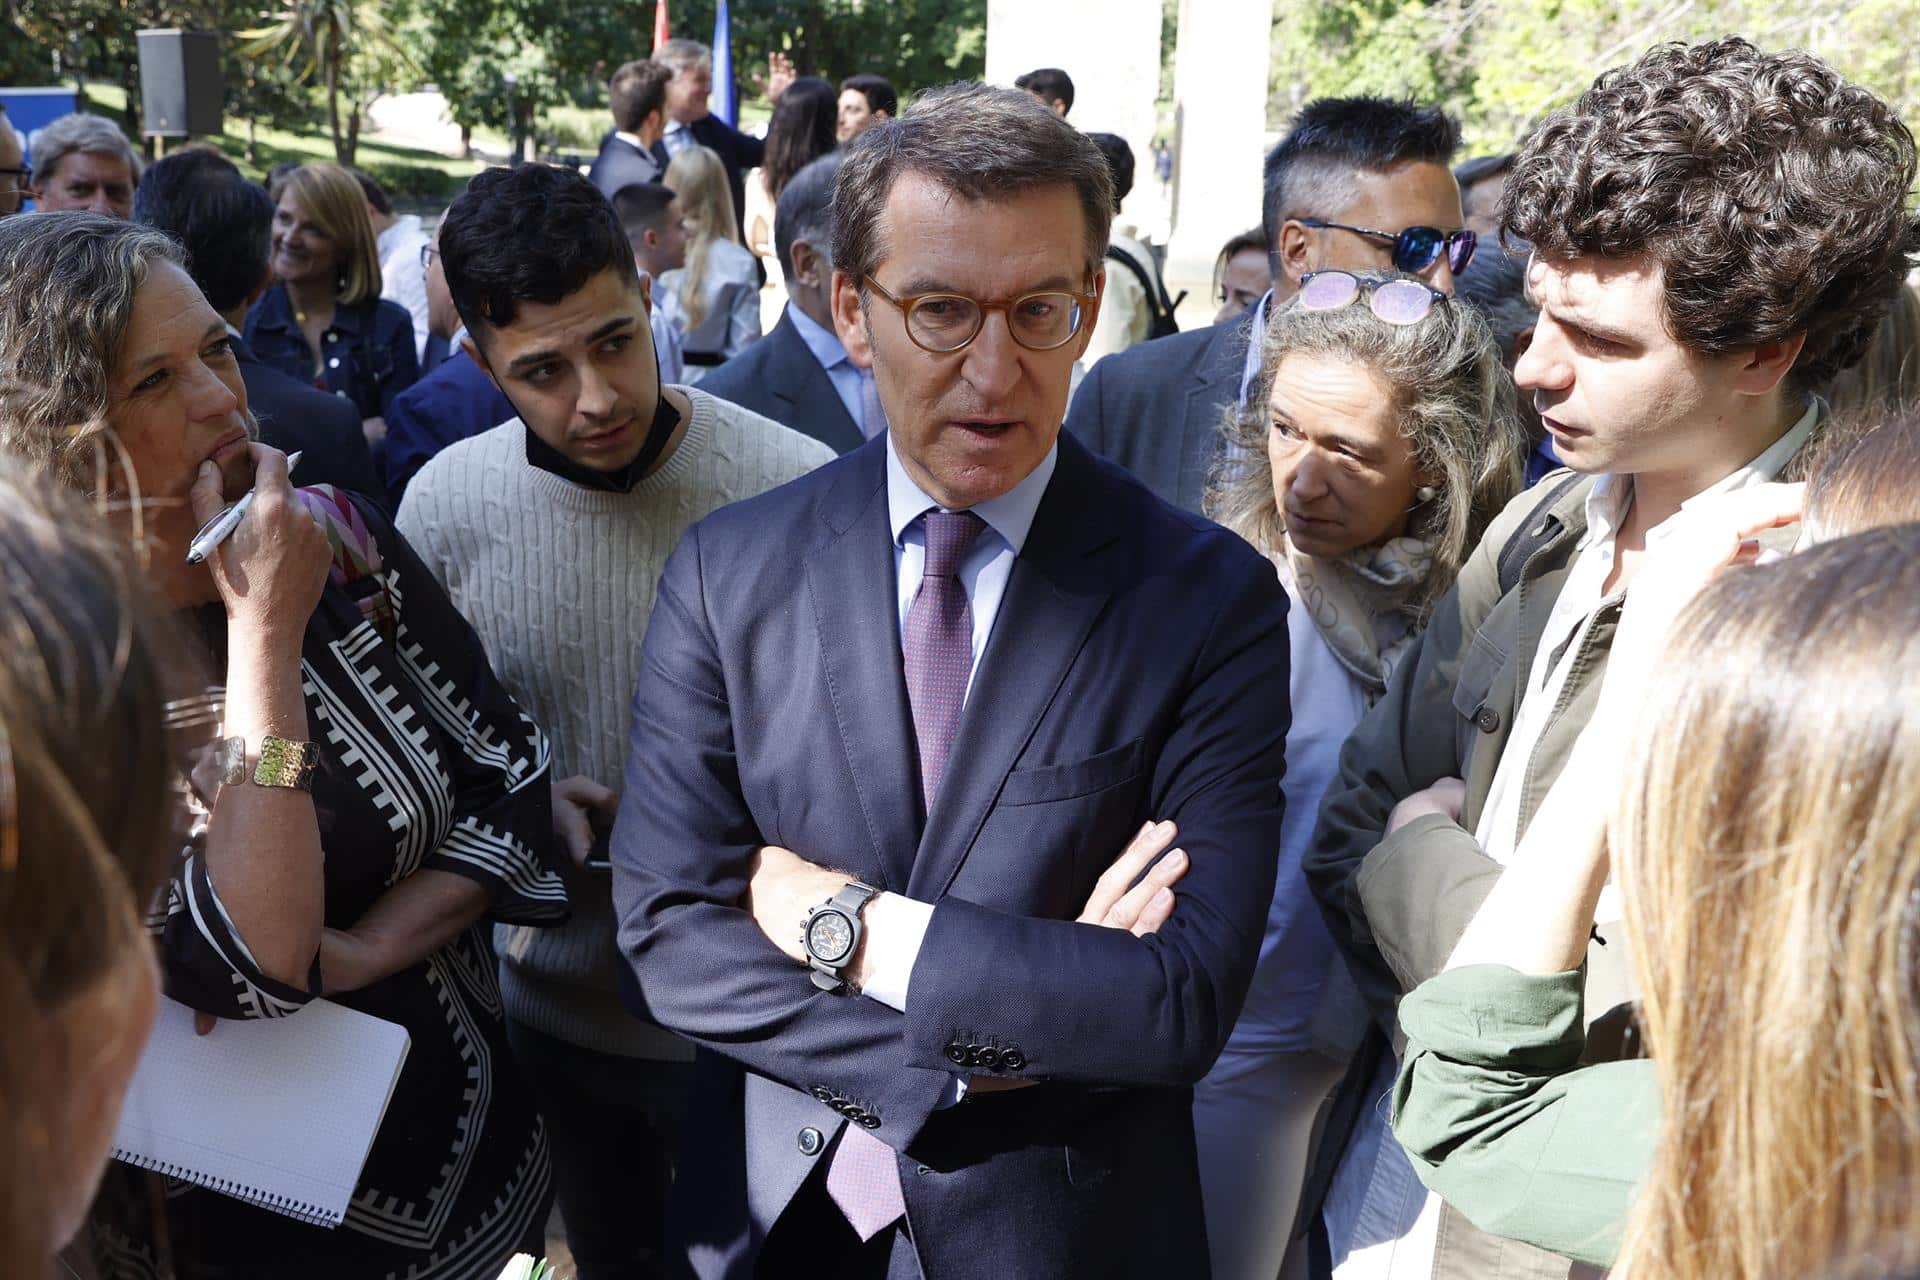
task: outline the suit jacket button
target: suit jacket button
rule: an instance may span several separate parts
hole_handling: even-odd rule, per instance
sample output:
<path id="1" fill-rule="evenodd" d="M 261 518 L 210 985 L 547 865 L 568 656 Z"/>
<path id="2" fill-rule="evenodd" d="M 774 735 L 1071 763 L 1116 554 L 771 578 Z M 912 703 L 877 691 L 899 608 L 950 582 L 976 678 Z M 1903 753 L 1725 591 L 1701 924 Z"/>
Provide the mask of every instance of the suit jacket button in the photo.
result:
<path id="1" fill-rule="evenodd" d="M 1487 705 L 1483 704 L 1475 711 L 1473 719 L 1475 726 L 1485 733 L 1494 733 L 1500 726 L 1500 718 L 1497 712 Z"/>
<path id="2" fill-rule="evenodd" d="M 979 1049 L 975 1057 L 977 1064 L 982 1067 L 991 1070 L 997 1070 L 1001 1067 L 1003 1060 L 1001 1052 L 992 1046 L 987 1046 Z"/>
<path id="3" fill-rule="evenodd" d="M 824 1145 L 824 1136 L 819 1129 L 812 1127 L 805 1127 L 800 1130 L 798 1136 L 798 1147 L 804 1155 L 811 1156 L 817 1155 Z"/>
<path id="4" fill-rule="evenodd" d="M 854 1122 L 869 1130 L 873 1130 L 882 1126 L 880 1118 L 869 1112 L 862 1111 L 858 1116 L 854 1117 Z"/>
<path id="5" fill-rule="evenodd" d="M 968 1065 L 968 1050 L 966 1046 L 954 1041 L 945 1048 L 945 1055 L 952 1064 L 963 1066 Z"/>
<path id="6" fill-rule="evenodd" d="M 824 1086 L 815 1086 L 809 1091 L 816 1099 L 824 1103 L 831 1103 L 835 1096 L 832 1090 Z"/>
<path id="7" fill-rule="evenodd" d="M 1027 1062 L 1024 1054 L 1017 1045 L 1008 1047 L 1000 1053 L 1000 1066 L 1007 1071 L 1018 1071 L 1024 1068 Z"/>

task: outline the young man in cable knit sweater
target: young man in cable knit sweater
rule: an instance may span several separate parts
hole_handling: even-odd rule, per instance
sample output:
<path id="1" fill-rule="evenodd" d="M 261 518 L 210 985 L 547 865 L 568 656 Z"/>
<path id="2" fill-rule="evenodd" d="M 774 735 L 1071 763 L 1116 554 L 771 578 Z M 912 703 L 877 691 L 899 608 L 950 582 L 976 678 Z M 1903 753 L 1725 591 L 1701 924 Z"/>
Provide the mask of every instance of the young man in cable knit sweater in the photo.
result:
<path id="1" fill-rule="evenodd" d="M 629 242 L 605 198 L 584 177 L 540 165 L 480 174 L 448 212 L 439 237 L 448 286 L 470 334 L 464 346 L 512 403 L 519 417 L 446 449 L 421 470 L 406 495 L 398 523 L 479 634 L 500 677 L 552 737 L 555 826 L 574 863 L 566 869 L 573 918 L 558 929 L 499 928 L 496 938 L 510 1038 L 534 1082 L 552 1137 L 556 1185 L 579 1280 L 657 1274 L 673 1138 L 692 1052 L 682 1041 L 626 1012 L 619 996 L 609 877 L 593 847 L 617 807 L 641 642 L 665 560 L 685 529 L 712 510 L 788 482 L 835 456 L 825 444 L 700 391 L 660 384 L 642 288 Z"/>

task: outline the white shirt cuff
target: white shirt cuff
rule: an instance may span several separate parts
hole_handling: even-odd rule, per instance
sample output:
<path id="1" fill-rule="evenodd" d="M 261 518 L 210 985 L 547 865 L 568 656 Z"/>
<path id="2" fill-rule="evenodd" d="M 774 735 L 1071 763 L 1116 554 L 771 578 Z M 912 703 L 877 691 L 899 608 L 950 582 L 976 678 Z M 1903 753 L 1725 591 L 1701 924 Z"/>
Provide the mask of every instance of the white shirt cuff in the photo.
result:
<path id="1" fill-rule="evenodd" d="M 934 909 L 932 905 L 892 893 L 882 893 L 869 903 L 863 915 L 867 968 L 862 994 L 899 1012 L 905 1013 L 912 972 Z"/>

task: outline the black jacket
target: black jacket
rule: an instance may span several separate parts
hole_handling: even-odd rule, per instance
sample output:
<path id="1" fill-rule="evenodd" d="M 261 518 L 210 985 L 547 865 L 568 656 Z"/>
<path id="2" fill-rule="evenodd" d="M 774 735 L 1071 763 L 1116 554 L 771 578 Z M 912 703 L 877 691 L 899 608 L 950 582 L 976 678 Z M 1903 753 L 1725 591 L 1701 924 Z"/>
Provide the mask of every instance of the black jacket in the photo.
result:
<path id="1" fill-rule="evenodd" d="M 799 334 L 785 310 L 772 331 L 702 379 L 699 389 L 763 415 L 823 442 L 843 455 L 866 442 L 859 424 L 853 420 L 827 374 Z"/>
<path id="2" fill-rule="evenodd" d="M 262 442 L 288 453 L 301 450 L 304 456 L 294 482 L 301 485 L 330 484 L 368 497 L 390 510 L 388 491 L 378 476 L 361 427 L 361 414 L 349 398 L 326 394 L 262 363 L 240 338 L 232 338 L 233 349 Z"/>

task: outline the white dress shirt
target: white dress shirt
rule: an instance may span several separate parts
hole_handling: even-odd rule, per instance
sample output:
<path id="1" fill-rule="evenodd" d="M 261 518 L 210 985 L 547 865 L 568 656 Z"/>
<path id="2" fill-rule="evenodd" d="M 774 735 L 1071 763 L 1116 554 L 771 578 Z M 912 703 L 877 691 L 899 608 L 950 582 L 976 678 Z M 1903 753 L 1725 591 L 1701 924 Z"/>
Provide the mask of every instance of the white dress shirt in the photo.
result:
<path id="1" fill-rule="evenodd" d="M 960 564 L 957 575 L 969 601 L 972 620 L 972 663 L 967 696 L 980 675 L 980 664 L 1017 557 L 1022 549 L 1057 464 L 1057 442 L 1034 470 L 1008 492 L 971 508 L 987 525 Z M 898 623 L 903 637 L 907 615 L 925 571 L 925 534 L 918 517 L 941 506 L 914 482 L 901 463 L 890 434 L 886 444 L 887 495 L 896 574 Z M 906 1007 L 912 970 L 934 907 L 900 895 L 883 895 L 896 898 L 900 920 L 901 927 L 889 930 L 885 938 L 868 935 L 866 996 L 904 1013 Z"/>
<path id="2" fill-rule="evenodd" d="M 429 310 L 420 249 L 432 242 L 424 230 L 421 217 L 408 214 L 399 216 L 376 240 L 382 275 L 382 298 L 396 302 L 408 311 L 412 319 L 417 359 L 423 361 L 429 334 Z"/>

